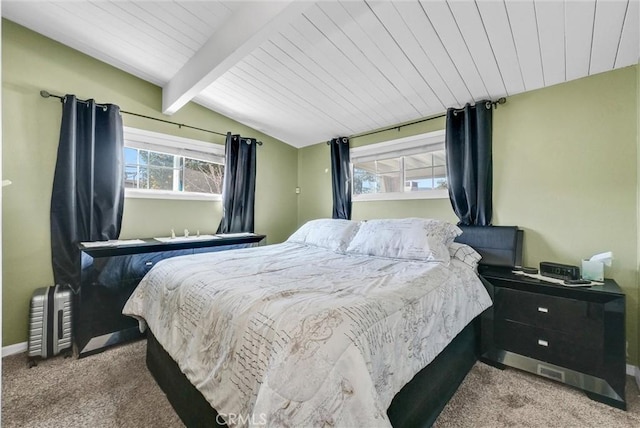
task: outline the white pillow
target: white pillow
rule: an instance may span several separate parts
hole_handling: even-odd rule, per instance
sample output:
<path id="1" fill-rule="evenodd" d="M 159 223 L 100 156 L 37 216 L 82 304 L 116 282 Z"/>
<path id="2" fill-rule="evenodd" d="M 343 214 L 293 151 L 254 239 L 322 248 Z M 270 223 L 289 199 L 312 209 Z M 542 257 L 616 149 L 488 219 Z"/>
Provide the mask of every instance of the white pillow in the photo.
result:
<path id="1" fill-rule="evenodd" d="M 472 269 L 477 270 L 478 264 L 482 257 L 479 253 L 478 253 L 471 247 L 468 245 L 454 242 L 449 245 L 449 254 L 452 259 L 457 259 L 463 262 L 472 268 Z"/>
<path id="2" fill-rule="evenodd" d="M 344 252 L 352 239 L 355 235 L 361 223 L 355 221 L 340 219 L 318 219 L 309 221 L 302 226 L 287 239 L 288 242 L 310 245 L 329 249 L 333 251 Z"/>
<path id="3" fill-rule="evenodd" d="M 457 226 L 439 220 L 416 218 L 408 218 L 404 219 L 385 219 L 369 220 L 361 225 L 358 231 L 345 252 L 353 254 L 362 254 L 383 257 L 405 259 L 450 262 L 448 246 L 462 232 Z"/>

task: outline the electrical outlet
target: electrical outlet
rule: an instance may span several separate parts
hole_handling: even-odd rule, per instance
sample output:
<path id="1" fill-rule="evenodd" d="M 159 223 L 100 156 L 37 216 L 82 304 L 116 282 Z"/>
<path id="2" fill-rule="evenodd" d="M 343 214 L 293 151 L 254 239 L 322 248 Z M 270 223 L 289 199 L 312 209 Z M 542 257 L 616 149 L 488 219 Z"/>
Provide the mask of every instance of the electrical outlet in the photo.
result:
<path id="1" fill-rule="evenodd" d="M 295 189 L 295 193 L 298 194 L 302 193 L 301 192 L 300 187 L 296 187 Z"/>

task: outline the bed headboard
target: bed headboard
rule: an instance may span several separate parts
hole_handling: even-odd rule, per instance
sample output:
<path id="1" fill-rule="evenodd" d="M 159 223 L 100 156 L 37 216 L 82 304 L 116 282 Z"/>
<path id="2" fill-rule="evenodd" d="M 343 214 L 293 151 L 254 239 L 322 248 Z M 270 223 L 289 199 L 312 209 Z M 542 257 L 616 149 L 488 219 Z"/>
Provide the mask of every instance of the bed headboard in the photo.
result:
<path id="1" fill-rule="evenodd" d="M 456 242 L 467 244 L 476 250 L 482 257 L 479 265 L 492 266 L 509 267 L 522 266 L 522 253 L 523 231 L 516 226 L 458 226 L 462 229 L 463 233 L 455 239 Z"/>

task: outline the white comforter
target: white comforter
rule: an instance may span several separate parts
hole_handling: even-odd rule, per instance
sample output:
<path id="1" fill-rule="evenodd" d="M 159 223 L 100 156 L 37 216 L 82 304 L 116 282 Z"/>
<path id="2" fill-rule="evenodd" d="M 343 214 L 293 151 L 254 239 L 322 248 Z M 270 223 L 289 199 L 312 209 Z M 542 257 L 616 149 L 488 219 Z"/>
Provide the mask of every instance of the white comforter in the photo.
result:
<path id="1" fill-rule="evenodd" d="M 386 411 L 396 393 L 419 371 L 424 367 L 476 316 L 491 304 L 490 298 L 472 269 L 455 259 L 448 264 L 338 254 L 321 248 L 286 243 L 270 246 L 171 258 L 158 263 L 141 282 L 122 311 L 147 324 L 166 351 L 172 356 L 186 376 L 230 425 L 305 426 L 390 426 Z"/>

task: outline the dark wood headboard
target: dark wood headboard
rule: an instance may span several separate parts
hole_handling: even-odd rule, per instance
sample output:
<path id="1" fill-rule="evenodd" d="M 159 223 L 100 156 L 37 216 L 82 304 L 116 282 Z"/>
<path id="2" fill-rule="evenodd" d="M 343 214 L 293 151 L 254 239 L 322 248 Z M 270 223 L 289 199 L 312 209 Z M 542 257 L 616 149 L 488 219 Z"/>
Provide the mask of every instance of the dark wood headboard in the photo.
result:
<path id="1" fill-rule="evenodd" d="M 511 267 L 522 266 L 522 255 L 523 231 L 516 226 L 458 226 L 462 229 L 463 233 L 455 239 L 455 242 L 466 244 L 475 249 L 482 257 L 480 265 L 488 266 Z"/>

